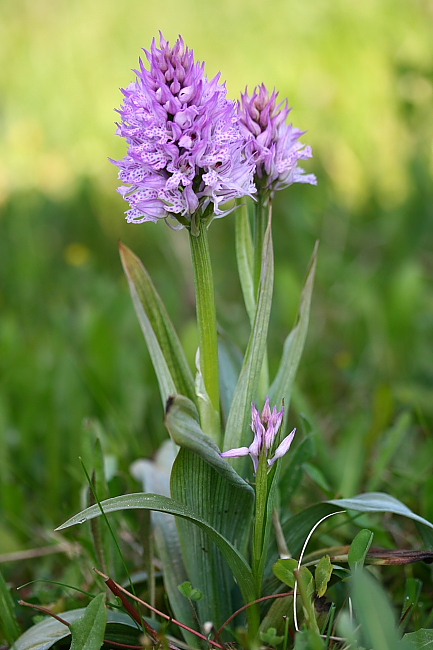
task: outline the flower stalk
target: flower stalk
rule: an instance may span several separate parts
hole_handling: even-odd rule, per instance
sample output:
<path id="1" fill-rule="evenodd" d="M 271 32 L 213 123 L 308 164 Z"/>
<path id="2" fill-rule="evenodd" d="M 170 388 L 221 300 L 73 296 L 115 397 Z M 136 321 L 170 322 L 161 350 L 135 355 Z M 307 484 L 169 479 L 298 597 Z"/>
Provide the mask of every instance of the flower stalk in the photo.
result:
<path id="1" fill-rule="evenodd" d="M 266 229 L 272 214 L 272 205 L 268 199 L 267 193 L 263 192 L 259 192 L 257 196 L 257 201 L 254 205 L 255 210 L 254 219 L 254 287 L 256 298 L 259 291 L 262 265 L 263 245 Z"/>
<path id="2" fill-rule="evenodd" d="M 268 483 L 268 467 L 266 449 L 263 448 L 260 454 L 256 479 L 256 495 L 252 558 L 252 566 L 253 574 L 256 580 L 257 592 L 261 594 L 263 578 L 263 572 L 261 569 L 263 550 L 263 543 L 265 536 L 265 532 L 267 521 Z"/>
<path id="3" fill-rule="evenodd" d="M 219 384 L 219 369 L 216 313 L 214 287 L 206 222 L 202 220 L 197 220 L 196 234 L 190 231 L 189 235 L 195 287 L 197 321 L 199 336 L 200 362 L 200 368 L 203 378 L 204 384 L 210 403 L 206 400 L 200 400 L 202 430 L 214 439 L 216 443 L 220 444 L 221 435 L 219 417 L 219 403 L 220 399 Z"/>

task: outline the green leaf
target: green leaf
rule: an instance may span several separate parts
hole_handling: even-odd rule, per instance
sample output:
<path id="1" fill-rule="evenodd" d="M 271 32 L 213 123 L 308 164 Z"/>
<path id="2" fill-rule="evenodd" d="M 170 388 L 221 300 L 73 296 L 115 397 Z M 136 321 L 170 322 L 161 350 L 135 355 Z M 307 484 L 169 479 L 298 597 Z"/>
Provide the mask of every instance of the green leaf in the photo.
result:
<path id="1" fill-rule="evenodd" d="M 128 282 L 133 302 L 142 331 L 144 335 L 158 380 L 163 404 L 165 405 L 167 398 L 171 395 L 177 393 L 184 394 L 194 401 L 195 397 L 194 379 L 186 359 L 183 349 L 162 301 L 142 263 L 127 246 L 121 243 L 119 246 L 122 263 Z"/>
<path id="2" fill-rule="evenodd" d="M 199 456 L 210 465 L 227 481 L 233 485 L 249 493 L 252 508 L 254 498 L 254 490 L 231 466 L 220 454 L 220 450 L 212 438 L 203 432 L 198 421 L 198 413 L 193 403 L 184 396 L 177 395 L 170 399 L 167 405 L 165 420 L 165 425 L 175 443 Z"/>
<path id="3" fill-rule="evenodd" d="M 212 541 L 218 546 L 230 567 L 238 583 L 246 603 L 250 602 L 256 598 L 254 580 L 250 567 L 243 556 L 228 540 L 205 521 L 181 503 L 161 495 L 137 493 L 115 497 L 101 502 L 105 513 L 134 509 L 145 509 L 168 513 L 189 520 L 207 532 Z M 102 515 L 98 506 L 92 506 L 79 513 L 57 528 L 58 531 Z"/>
<path id="4" fill-rule="evenodd" d="M 240 482 L 230 482 L 210 464 L 188 449 L 182 448 L 179 453 L 174 464 L 171 477 L 171 496 L 205 521 L 231 544 L 242 551 L 246 551 L 252 518 L 254 501 L 253 496 Z M 212 620 L 218 629 L 236 609 L 232 600 L 233 593 L 236 588 L 232 573 L 223 558 L 223 548 L 215 546 L 206 530 L 201 530 L 187 521 L 177 521 L 182 551 L 189 579 L 203 594 L 203 599 L 197 603 L 199 619 L 203 621 Z"/>
<path id="5" fill-rule="evenodd" d="M 355 537 L 350 547 L 348 555 L 348 562 L 352 572 L 363 566 L 369 549 L 373 540 L 374 535 L 373 532 L 367 529 L 362 529 Z"/>
<path id="6" fill-rule="evenodd" d="M 326 502 L 332 504 L 342 509 L 353 510 L 363 512 L 389 512 L 404 516 L 433 529 L 433 524 L 425 519 L 414 513 L 405 505 L 395 498 L 387 494 L 378 492 L 371 492 L 358 495 L 354 497 L 345 499 L 331 500 Z"/>
<path id="7" fill-rule="evenodd" d="M 420 629 L 415 632 L 405 634 L 402 640 L 412 644 L 411 647 L 414 650 L 433 650 L 433 629 Z"/>
<path id="8" fill-rule="evenodd" d="M 203 596 L 202 592 L 198 589 L 193 587 L 189 581 L 186 581 L 178 586 L 178 589 L 181 594 L 187 598 L 191 600 L 195 601 L 202 600 Z"/>
<path id="9" fill-rule="evenodd" d="M 274 381 L 271 386 L 269 393 L 271 404 L 281 404 L 283 399 L 287 413 L 289 407 L 295 376 L 297 371 L 304 346 L 308 328 L 311 301 L 317 260 L 318 243 L 317 241 L 309 265 L 306 280 L 302 291 L 298 316 L 296 324 L 287 338 L 284 344 L 283 353 L 278 371 Z"/>
<path id="10" fill-rule="evenodd" d="M 327 590 L 327 586 L 330 579 L 333 571 L 333 567 L 331 563 L 329 555 L 324 555 L 319 561 L 316 567 L 315 572 L 315 577 L 316 591 L 318 596 L 321 597 L 325 594 Z"/>
<path id="11" fill-rule="evenodd" d="M 270 311 L 272 299 L 274 268 L 273 251 L 271 231 L 271 223 L 269 222 L 264 239 L 260 291 L 254 321 L 243 364 L 227 421 L 224 442 L 224 450 L 240 447 L 246 442 L 251 443 L 251 437 L 248 425 L 251 418 L 251 404 L 255 399 L 265 354 Z"/>
<path id="12" fill-rule="evenodd" d="M 272 568 L 273 572 L 277 578 L 287 585 L 293 589 L 295 585 L 296 579 L 293 572 L 295 570 L 298 568 L 298 560 L 291 558 L 285 559 L 280 559 L 274 564 Z"/>
<path id="13" fill-rule="evenodd" d="M 317 624 L 315 608 L 313 602 L 313 597 L 315 589 L 314 579 L 311 573 L 307 567 L 303 566 L 299 570 L 295 569 L 294 574 L 297 581 L 297 586 L 302 602 L 305 619 L 308 628 L 312 631 L 319 633 L 319 629 Z"/>
<path id="14" fill-rule="evenodd" d="M 355 572 L 353 576 L 353 601 L 356 617 L 361 626 L 361 633 L 367 645 L 375 650 L 408 650 L 413 647 L 408 641 L 400 640 L 397 630 L 393 609 L 386 594 L 377 581 L 366 570 Z"/>
<path id="15" fill-rule="evenodd" d="M 99 650 L 103 644 L 107 618 L 107 610 L 105 606 L 105 594 L 99 594 L 90 602 L 82 616 L 71 623 L 70 628 L 72 639 L 70 650 Z"/>
<path id="16" fill-rule="evenodd" d="M 20 636 L 10 650 L 47 650 L 62 639 L 70 635 L 70 628 L 53 617 L 48 617 L 36 625 L 30 628 Z M 122 612 L 114 611 L 108 611 L 107 636 L 109 635 L 110 623 L 117 626 L 121 625 L 127 629 L 132 629 L 137 630 L 137 625 L 129 616 Z M 73 610 L 57 614 L 68 623 L 72 623 L 83 616 L 86 610 L 84 607 L 79 609 Z"/>
<path id="17" fill-rule="evenodd" d="M 254 287 L 254 251 L 247 204 L 245 202 L 240 204 L 237 209 L 235 222 L 236 226 L 236 251 L 237 263 L 241 286 L 245 304 L 251 325 L 253 325 L 256 307 Z"/>
<path id="18" fill-rule="evenodd" d="M 4 634 L 9 645 L 12 645 L 14 641 L 18 638 L 21 632 L 15 613 L 15 606 L 8 587 L 1 572 L 0 573 L 0 621 Z"/>

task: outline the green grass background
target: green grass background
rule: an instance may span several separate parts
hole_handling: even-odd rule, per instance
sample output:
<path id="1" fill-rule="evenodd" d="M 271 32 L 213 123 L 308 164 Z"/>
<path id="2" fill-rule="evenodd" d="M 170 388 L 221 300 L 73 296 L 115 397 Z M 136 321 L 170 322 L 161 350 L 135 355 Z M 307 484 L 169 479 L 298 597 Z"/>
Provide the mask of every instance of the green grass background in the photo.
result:
<path id="1" fill-rule="evenodd" d="M 116 249 L 119 237 L 143 259 L 166 303 L 192 363 L 196 345 L 193 290 L 186 233 L 172 233 L 164 224 L 126 225 L 123 214 L 127 206 L 115 192 L 117 171 L 106 159 L 125 155 L 125 143 L 114 136 L 116 113 L 122 97 L 119 88 L 132 82 L 140 53 L 161 30 L 172 43 L 180 32 L 212 76 L 221 71 L 231 97 L 262 82 L 291 101 L 293 124 L 308 131 L 302 140 L 313 146 L 314 158 L 305 165 L 318 176 L 319 187 L 295 186 L 280 193 L 275 202 L 276 281 L 270 345 L 271 366 L 275 371 L 284 338 L 293 324 L 304 273 L 316 238 L 321 241 L 310 329 L 290 418 L 300 426 L 303 413 L 317 437 L 319 451 L 316 466 L 331 493 L 348 496 L 369 487 L 391 492 L 425 517 L 433 519 L 433 286 L 433 120 L 433 4 L 427 0 L 269 0 L 166 0 L 56 0 L 1 0 L 0 35 L 0 554 L 51 542 L 50 531 L 79 507 L 83 476 L 78 457 L 84 454 L 93 421 L 101 424 L 104 450 L 118 462 L 117 490 L 127 489 L 127 467 L 134 458 L 151 455 L 165 435 L 155 378 L 124 281 Z M 212 224 L 211 236 L 220 322 L 242 348 L 249 333 L 234 262 L 233 215 Z M 317 499 L 326 495 L 310 480 L 306 486 Z"/>

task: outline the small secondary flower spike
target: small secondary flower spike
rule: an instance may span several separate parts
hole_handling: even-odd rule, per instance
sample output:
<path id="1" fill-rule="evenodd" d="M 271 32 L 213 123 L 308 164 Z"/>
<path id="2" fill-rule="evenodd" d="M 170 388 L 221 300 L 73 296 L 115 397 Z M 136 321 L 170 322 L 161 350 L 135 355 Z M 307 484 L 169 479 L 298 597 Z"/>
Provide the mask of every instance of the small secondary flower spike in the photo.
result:
<path id="1" fill-rule="evenodd" d="M 246 135 L 241 129 L 235 103 L 227 99 L 225 85 L 219 83 L 219 74 L 210 81 L 204 74 L 204 63 L 194 62 L 194 52 L 188 49 L 180 36 L 172 48 L 160 33 L 160 48 L 153 39 L 150 51 L 144 50 L 150 66 L 148 71 L 141 59 L 136 81 L 121 91 L 125 96 L 124 103 L 119 110 L 122 120 L 118 125 L 117 134 L 125 138 L 129 146 L 127 155 L 120 161 L 111 160 L 120 168 L 119 179 L 125 183 L 117 190 L 131 205 L 126 214 L 127 221 L 137 223 L 175 217 L 179 227 L 189 225 L 191 216 L 200 209 L 202 214 L 208 207 L 217 217 L 226 214 L 221 206 L 229 201 L 255 192 L 253 178 L 255 167 L 253 157 L 246 152 Z"/>
<path id="2" fill-rule="evenodd" d="M 254 473 L 257 473 L 259 458 L 262 451 L 266 454 L 268 467 L 270 467 L 289 450 L 296 431 L 296 428 L 287 436 L 283 440 L 274 452 L 271 458 L 272 449 L 284 415 L 284 408 L 278 412 L 275 405 L 271 413 L 269 398 L 267 398 L 263 409 L 261 415 L 253 402 L 252 407 L 252 418 L 251 427 L 254 434 L 254 438 L 252 444 L 248 447 L 243 447 L 237 448 L 221 453 L 221 457 L 241 457 L 249 455 L 252 459 L 254 467 Z"/>
<path id="3" fill-rule="evenodd" d="M 250 137 L 249 145 L 250 151 L 254 153 L 256 162 L 256 182 L 260 190 L 268 190 L 271 194 L 294 183 L 308 183 L 316 185 L 317 180 L 314 174 L 307 174 L 298 164 L 299 160 L 311 158 L 312 152 L 311 147 L 302 144 L 297 140 L 305 133 L 285 122 L 292 109 L 288 107 L 287 100 L 277 104 L 278 93 L 274 90 L 270 96 L 265 84 L 256 88 L 251 96 L 245 90 L 238 105 L 238 111 L 245 134 Z"/>

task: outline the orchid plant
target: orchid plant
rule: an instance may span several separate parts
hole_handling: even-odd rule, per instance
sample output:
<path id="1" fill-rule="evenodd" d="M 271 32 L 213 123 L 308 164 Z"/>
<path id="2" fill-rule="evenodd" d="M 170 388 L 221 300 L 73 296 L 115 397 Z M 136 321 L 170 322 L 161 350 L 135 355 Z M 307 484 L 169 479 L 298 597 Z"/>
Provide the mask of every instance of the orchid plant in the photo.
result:
<path id="1" fill-rule="evenodd" d="M 433 526 L 387 494 L 373 493 L 322 502 L 293 515 L 289 508 L 290 499 L 301 479 L 300 466 L 312 456 L 311 438 L 286 432 L 287 411 L 307 332 L 317 255 L 317 244 L 308 267 L 296 322 L 286 340 L 276 376 L 270 381 L 267 357 L 267 342 L 273 286 L 272 205 L 275 193 L 295 183 L 317 184 L 316 177 L 299 166 L 300 161 L 312 158 L 311 148 L 299 142 L 304 133 L 287 122 L 291 109 L 263 84 L 232 102 L 218 76 L 210 80 L 180 36 L 173 47 L 161 36 L 146 53 L 148 68 L 141 60 L 135 81 L 124 89 L 117 132 L 129 144 L 125 158 L 115 161 L 122 184 L 118 191 L 130 205 L 125 217 L 131 224 L 165 221 L 171 228 L 188 230 L 194 277 L 199 344 L 194 377 L 170 318 L 143 264 L 126 246 L 120 244 L 120 253 L 134 305 L 157 375 L 170 443 L 164 445 L 154 461 L 136 461 L 131 472 L 143 483 L 143 492 L 99 501 L 70 519 L 60 529 L 116 511 L 136 508 L 152 512 L 153 540 L 163 572 L 165 590 L 178 631 L 177 639 L 159 631 L 153 618 L 149 623 L 130 602 L 121 587 L 106 575 L 107 584 L 148 639 L 147 645 L 166 647 L 225 647 L 233 642 L 244 647 L 325 648 L 336 633 L 332 615 L 321 621 L 313 600 L 324 595 L 331 580 L 342 580 L 351 573 L 339 566 L 347 561 L 353 571 L 374 556 L 368 554 L 373 533 L 361 530 L 348 553 L 324 552 L 308 564 L 316 567 L 314 575 L 303 563 L 304 551 L 312 533 L 325 518 L 349 509 L 355 512 L 391 512 L 413 518 L 424 531 Z M 236 221 L 236 252 L 240 281 L 251 330 L 240 368 L 225 338 L 219 339 L 209 239 L 212 220 L 227 216 Z M 102 617 L 102 597 L 78 617 L 103 643 L 107 617 L 96 631 L 96 609 Z M 345 619 L 341 627 L 355 648 L 361 641 L 355 625 Z M 360 600 L 364 577 L 355 578 L 355 606 Z M 78 646 L 77 624 L 70 623 L 74 648 Z M 107 621 L 127 624 L 110 610 Z M 396 637 L 396 648 L 410 647 Z M 15 650 L 24 650 L 18 639 Z M 149 562 L 148 579 L 153 580 Z"/>

